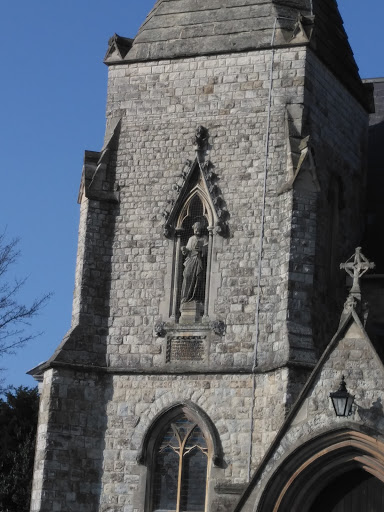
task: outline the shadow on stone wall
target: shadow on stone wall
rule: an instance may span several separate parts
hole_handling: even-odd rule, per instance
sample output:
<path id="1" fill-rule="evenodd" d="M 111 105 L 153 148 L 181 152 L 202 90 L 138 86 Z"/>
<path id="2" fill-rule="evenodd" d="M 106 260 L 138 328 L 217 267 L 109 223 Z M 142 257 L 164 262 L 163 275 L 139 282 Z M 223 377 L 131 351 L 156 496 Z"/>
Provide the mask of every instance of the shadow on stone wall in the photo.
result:
<path id="1" fill-rule="evenodd" d="M 357 406 L 357 411 L 361 420 L 365 423 L 377 425 L 378 422 L 383 419 L 384 413 L 382 402 L 382 398 L 377 398 L 372 404 L 370 408 L 364 408 L 358 405 Z"/>
<path id="2" fill-rule="evenodd" d="M 382 234 L 384 223 L 384 149 L 383 145 L 384 137 L 384 120 L 369 128 L 369 141 L 368 162 L 367 185 L 366 210 L 366 230 L 363 245 L 365 253 L 369 259 L 375 262 L 376 266 L 375 273 L 384 273 L 384 238 Z"/>

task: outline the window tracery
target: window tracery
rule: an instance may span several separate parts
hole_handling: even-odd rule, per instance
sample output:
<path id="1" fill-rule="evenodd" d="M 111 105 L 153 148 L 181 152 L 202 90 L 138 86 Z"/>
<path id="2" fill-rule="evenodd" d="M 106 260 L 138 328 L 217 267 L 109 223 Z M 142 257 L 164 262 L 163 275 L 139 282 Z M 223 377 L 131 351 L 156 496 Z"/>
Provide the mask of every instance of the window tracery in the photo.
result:
<path id="1" fill-rule="evenodd" d="M 152 503 L 149 509 L 152 512 L 204 512 L 205 508 L 208 464 L 208 445 L 202 430 L 196 422 L 182 413 L 163 428 L 159 435 L 154 448 L 153 474 L 152 481 Z"/>

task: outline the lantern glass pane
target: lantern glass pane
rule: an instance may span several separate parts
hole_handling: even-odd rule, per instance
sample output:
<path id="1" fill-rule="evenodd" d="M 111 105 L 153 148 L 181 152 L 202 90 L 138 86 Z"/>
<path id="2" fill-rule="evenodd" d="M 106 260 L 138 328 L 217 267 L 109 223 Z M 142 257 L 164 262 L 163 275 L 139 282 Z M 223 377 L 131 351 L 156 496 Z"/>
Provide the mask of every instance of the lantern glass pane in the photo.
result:
<path id="1" fill-rule="evenodd" d="M 347 397 L 338 398 L 334 397 L 332 400 L 334 405 L 335 411 L 337 416 L 344 416 L 347 402 Z"/>
<path id="2" fill-rule="evenodd" d="M 348 399 L 346 409 L 346 414 L 344 415 L 349 416 L 351 414 L 353 402 L 354 402 L 354 396 L 349 396 Z"/>

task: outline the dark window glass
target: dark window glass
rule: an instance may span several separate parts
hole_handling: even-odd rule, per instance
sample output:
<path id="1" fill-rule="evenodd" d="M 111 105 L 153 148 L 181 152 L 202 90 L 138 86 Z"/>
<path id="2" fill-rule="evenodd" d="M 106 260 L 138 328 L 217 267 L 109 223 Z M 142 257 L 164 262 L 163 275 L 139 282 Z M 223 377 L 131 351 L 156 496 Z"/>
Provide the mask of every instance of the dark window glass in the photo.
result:
<path id="1" fill-rule="evenodd" d="M 181 492 L 181 501 L 180 512 L 204 512 L 205 504 L 206 485 L 207 461 L 207 457 L 197 446 L 183 455 L 183 466 Z"/>
<path id="2" fill-rule="evenodd" d="M 153 512 L 204 512 L 205 506 L 208 452 L 206 441 L 200 427 L 183 415 L 178 418 L 168 426 L 161 436 L 157 445 L 152 486 Z"/>
<path id="3" fill-rule="evenodd" d="M 207 451 L 207 445 L 205 439 L 201 430 L 199 426 L 195 426 L 195 427 L 189 436 L 187 441 L 186 444 L 186 450 L 195 446 L 199 446 L 203 451 Z"/>
<path id="4" fill-rule="evenodd" d="M 183 442 L 185 438 L 189 433 L 194 426 L 194 423 L 193 423 L 184 416 L 179 419 L 173 423 L 173 427 L 174 431 L 176 431 L 179 437 L 181 442 Z"/>
<path id="5" fill-rule="evenodd" d="M 158 512 L 169 511 L 176 511 L 177 500 L 179 465 L 179 456 L 171 447 L 167 446 L 157 455 L 153 486 L 153 501 L 154 505 L 153 510 Z"/>

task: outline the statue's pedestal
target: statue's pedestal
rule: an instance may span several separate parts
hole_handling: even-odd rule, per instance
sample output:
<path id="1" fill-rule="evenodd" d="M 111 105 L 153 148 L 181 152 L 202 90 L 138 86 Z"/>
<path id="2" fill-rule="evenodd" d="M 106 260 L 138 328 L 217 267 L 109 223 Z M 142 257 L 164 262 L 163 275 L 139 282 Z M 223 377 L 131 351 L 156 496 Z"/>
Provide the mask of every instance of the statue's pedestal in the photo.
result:
<path id="1" fill-rule="evenodd" d="M 202 303 L 194 301 L 190 301 L 192 302 L 187 302 L 182 304 L 180 308 L 181 315 L 179 321 L 180 324 L 192 324 L 201 322 L 204 311 L 204 307 Z"/>

